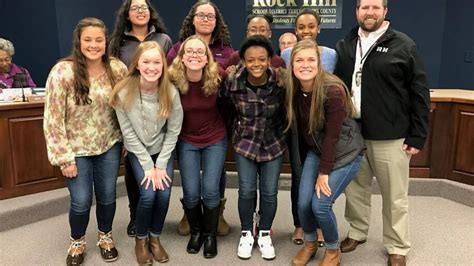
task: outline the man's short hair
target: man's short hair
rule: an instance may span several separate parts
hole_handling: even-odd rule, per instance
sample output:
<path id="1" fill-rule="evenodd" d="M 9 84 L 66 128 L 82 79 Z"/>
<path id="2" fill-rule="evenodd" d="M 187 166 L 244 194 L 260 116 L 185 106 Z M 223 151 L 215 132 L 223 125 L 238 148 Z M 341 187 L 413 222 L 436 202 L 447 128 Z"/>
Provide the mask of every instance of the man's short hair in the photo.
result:
<path id="1" fill-rule="evenodd" d="M 383 8 L 387 8 L 388 2 L 388 0 L 382 0 L 382 5 L 385 7 Z M 355 7 L 359 8 L 360 6 L 360 4 L 361 0 L 357 0 L 357 6 Z"/>

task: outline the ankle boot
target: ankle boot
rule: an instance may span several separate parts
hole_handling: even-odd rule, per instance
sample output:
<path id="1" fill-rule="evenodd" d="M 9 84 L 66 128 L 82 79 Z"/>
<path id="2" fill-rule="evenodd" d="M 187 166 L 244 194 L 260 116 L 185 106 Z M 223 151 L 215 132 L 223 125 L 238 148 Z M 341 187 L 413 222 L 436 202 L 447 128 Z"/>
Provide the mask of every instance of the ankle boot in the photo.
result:
<path id="1" fill-rule="evenodd" d="M 204 247 L 204 251 L 203 254 L 204 258 L 214 258 L 217 254 L 217 245 L 216 234 L 218 225 L 219 217 L 219 210 L 220 210 L 219 206 L 215 207 L 214 209 L 210 209 L 205 206 L 203 208 L 203 221 L 202 225 L 203 229 Z"/>
<path id="2" fill-rule="evenodd" d="M 79 239 L 74 239 L 70 236 L 70 245 L 67 251 L 68 253 L 66 261 L 67 266 L 71 266 L 82 265 L 84 258 L 86 245 L 85 238 L 84 236 Z"/>
<path id="3" fill-rule="evenodd" d="M 217 231 L 217 235 L 222 236 L 229 234 L 230 230 L 230 228 L 228 224 L 224 218 L 223 214 L 225 209 L 226 198 L 222 198 L 220 201 L 219 219 Z"/>
<path id="4" fill-rule="evenodd" d="M 187 217 L 185 213 L 184 213 L 182 218 L 178 224 L 177 230 L 179 235 L 189 235 L 190 231 L 190 225 L 189 225 Z M 180 200 L 183 205 L 183 211 L 184 209 L 183 198 L 180 198 Z"/>
<path id="5" fill-rule="evenodd" d="M 114 245 L 113 237 L 112 236 L 112 232 L 105 233 L 98 230 L 98 234 L 97 238 L 98 240 L 97 245 L 100 249 L 101 256 L 103 260 L 107 262 L 111 262 L 117 260 L 118 258 L 118 252 Z"/>
<path id="6" fill-rule="evenodd" d="M 341 257 L 342 257 L 340 249 L 326 249 L 326 251 L 322 260 L 320 263 L 320 266 L 339 266 L 341 263 Z"/>
<path id="7" fill-rule="evenodd" d="M 136 237 L 135 240 L 135 252 L 138 264 L 143 265 L 151 265 L 153 262 L 153 258 L 150 253 L 149 251 L 149 247 L 148 238 L 142 239 L 140 239 Z"/>
<path id="8" fill-rule="evenodd" d="M 299 266 L 306 265 L 312 257 L 314 257 L 318 249 L 316 241 L 305 241 L 303 246 L 293 258 L 292 261 L 292 265 L 295 266 Z"/>
<path id="9" fill-rule="evenodd" d="M 151 237 L 150 235 L 149 242 L 149 246 L 153 256 L 155 260 L 161 263 L 167 262 L 169 259 L 169 257 L 166 251 L 162 246 L 158 237 Z"/>
<path id="10" fill-rule="evenodd" d="M 186 216 L 187 216 L 190 227 L 190 238 L 186 248 L 187 252 L 193 254 L 198 253 L 202 245 L 201 224 L 202 210 L 201 203 L 198 204 L 198 205 L 193 208 L 189 209 L 185 207 L 184 206 Z"/>

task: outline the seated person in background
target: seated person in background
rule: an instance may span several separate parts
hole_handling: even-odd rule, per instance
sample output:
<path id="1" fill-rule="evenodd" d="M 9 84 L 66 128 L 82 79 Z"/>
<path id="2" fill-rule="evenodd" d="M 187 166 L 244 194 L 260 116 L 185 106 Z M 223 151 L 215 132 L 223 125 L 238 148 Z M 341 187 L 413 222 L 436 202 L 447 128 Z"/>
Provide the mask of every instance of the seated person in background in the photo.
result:
<path id="1" fill-rule="evenodd" d="M 297 42 L 297 36 L 294 34 L 290 32 L 286 32 L 281 35 L 280 34 L 279 43 L 279 48 L 278 55 L 280 55 L 282 51 L 286 49 L 286 48 L 293 47 Z"/>
<path id="2" fill-rule="evenodd" d="M 7 88 L 15 88 L 32 87 L 36 87 L 36 85 L 33 81 L 29 73 L 25 68 L 18 66 L 12 62 L 12 58 L 15 52 L 12 42 L 2 38 L 0 38 L 0 89 Z"/>

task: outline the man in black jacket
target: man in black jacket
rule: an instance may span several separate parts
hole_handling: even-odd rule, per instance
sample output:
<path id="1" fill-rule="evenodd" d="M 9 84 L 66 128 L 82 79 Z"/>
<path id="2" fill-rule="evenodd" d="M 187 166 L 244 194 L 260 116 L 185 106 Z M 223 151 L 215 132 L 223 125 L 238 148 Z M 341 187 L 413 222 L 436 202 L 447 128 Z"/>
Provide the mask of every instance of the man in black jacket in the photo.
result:
<path id="1" fill-rule="evenodd" d="M 377 179 L 383 198 L 383 243 L 389 255 L 388 265 L 406 265 L 406 256 L 410 249 L 408 211 L 409 164 L 411 156 L 417 154 L 423 147 L 427 133 L 430 97 L 423 65 L 415 43 L 406 35 L 393 29 L 385 18 L 387 11 L 387 0 L 358 0 L 356 14 L 359 26 L 353 29 L 343 40 L 339 41 L 336 47 L 338 59 L 334 73 L 340 77 L 353 92 L 353 98 L 361 128 L 367 147 L 359 172 L 345 191 L 347 199 L 345 216 L 350 225 L 348 236 L 341 244 L 341 252 L 349 252 L 366 241 L 369 226 L 371 203 L 371 188 L 373 176 Z"/>

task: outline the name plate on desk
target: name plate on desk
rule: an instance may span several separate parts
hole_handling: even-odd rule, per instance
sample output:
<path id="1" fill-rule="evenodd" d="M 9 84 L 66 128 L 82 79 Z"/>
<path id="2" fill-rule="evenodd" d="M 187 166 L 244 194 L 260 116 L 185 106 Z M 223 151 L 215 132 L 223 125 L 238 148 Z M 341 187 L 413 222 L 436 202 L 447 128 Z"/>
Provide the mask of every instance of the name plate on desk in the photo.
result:
<path id="1" fill-rule="evenodd" d="M 30 95 L 32 96 L 28 96 L 27 99 L 28 102 L 44 102 L 45 98 L 45 95 Z"/>

